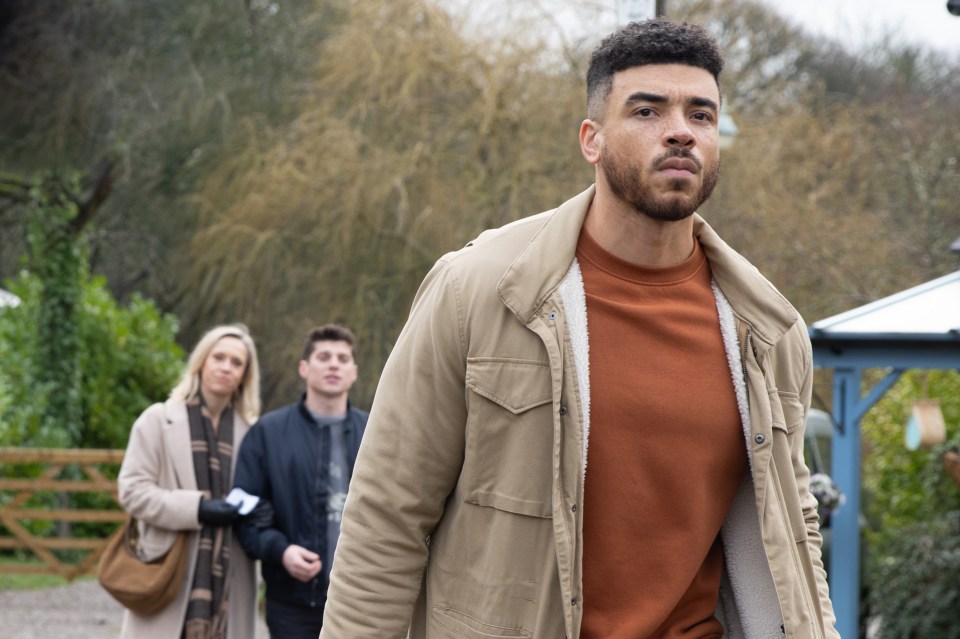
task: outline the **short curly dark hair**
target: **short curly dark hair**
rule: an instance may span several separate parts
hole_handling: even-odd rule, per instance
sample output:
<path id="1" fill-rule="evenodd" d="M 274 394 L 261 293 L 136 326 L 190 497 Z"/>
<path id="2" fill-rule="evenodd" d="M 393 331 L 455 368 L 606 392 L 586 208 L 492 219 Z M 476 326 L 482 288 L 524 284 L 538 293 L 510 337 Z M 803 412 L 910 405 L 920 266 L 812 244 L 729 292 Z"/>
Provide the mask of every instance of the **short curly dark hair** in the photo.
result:
<path id="1" fill-rule="evenodd" d="M 612 88 L 613 76 L 620 70 L 651 64 L 685 64 L 701 68 L 711 73 L 719 84 L 719 76 L 725 63 L 717 41 L 703 28 L 697 25 L 672 21 L 662 17 L 627 24 L 605 38 L 592 53 L 587 74 L 587 102 L 589 118 L 598 119 L 602 113 L 604 103 Z"/>
<path id="2" fill-rule="evenodd" d="M 346 342 L 351 348 L 351 353 L 355 355 L 356 341 L 355 334 L 349 329 L 343 326 L 335 324 L 327 324 L 311 329 L 306 338 L 303 348 L 301 360 L 308 361 L 316 347 L 317 342 L 326 341 L 339 341 Z"/>

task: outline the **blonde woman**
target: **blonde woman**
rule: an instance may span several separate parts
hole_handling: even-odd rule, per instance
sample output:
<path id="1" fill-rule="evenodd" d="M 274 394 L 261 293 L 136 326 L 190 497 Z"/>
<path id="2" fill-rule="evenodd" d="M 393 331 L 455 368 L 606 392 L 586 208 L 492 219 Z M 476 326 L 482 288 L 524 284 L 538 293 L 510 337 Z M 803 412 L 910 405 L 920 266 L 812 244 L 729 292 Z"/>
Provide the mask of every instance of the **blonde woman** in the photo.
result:
<path id="1" fill-rule="evenodd" d="M 166 608 L 148 617 L 126 610 L 121 637 L 141 639 L 251 639 L 255 631 L 255 579 L 252 563 L 232 537 L 231 525 L 239 509 L 224 500 L 232 484 L 236 455 L 242 440 L 260 412 L 258 360 L 254 343 L 245 326 L 224 324 L 207 332 L 190 354 L 185 371 L 166 402 L 152 405 L 134 423 L 118 479 L 120 501 L 126 511 L 138 520 L 141 551 L 146 561 L 163 555 L 171 547 L 179 531 L 190 531 L 190 551 L 185 580 L 176 599 Z"/>

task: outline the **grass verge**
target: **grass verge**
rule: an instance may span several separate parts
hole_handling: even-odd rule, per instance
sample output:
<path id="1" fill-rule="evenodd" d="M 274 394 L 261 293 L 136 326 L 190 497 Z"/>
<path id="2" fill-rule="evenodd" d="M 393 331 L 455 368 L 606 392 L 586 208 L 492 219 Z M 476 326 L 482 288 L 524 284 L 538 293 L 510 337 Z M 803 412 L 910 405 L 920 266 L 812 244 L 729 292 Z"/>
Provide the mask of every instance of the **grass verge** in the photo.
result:
<path id="1" fill-rule="evenodd" d="M 43 565 L 38 561 L 19 560 L 3 556 L 0 560 L 0 590 L 25 590 L 40 589 L 66 585 L 68 581 L 60 575 L 40 574 L 24 574 L 3 572 L 3 567 L 14 565 L 20 566 L 29 565 Z M 91 577 L 81 577 L 81 579 L 88 579 Z"/>

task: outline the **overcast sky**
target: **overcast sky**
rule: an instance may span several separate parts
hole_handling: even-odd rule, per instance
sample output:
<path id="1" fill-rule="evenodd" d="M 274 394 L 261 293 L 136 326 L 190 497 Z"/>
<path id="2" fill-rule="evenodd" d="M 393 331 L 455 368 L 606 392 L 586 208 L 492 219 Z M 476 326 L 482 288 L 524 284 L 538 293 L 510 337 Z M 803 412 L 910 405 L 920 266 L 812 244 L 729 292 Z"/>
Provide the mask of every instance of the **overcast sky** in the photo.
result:
<path id="1" fill-rule="evenodd" d="M 889 36 L 899 42 L 924 45 L 960 59 L 960 17 L 951 15 L 946 8 L 946 0 L 758 0 L 774 9 L 787 19 L 813 33 L 849 43 L 852 48 L 864 48 Z M 496 18 L 511 14 L 537 15 L 548 19 L 551 26 L 559 26 L 568 37 L 598 39 L 615 28 L 618 21 L 633 14 L 634 19 L 652 14 L 656 0 L 484 0 L 445 0 L 462 7 L 475 23 L 496 24 Z"/>
<path id="2" fill-rule="evenodd" d="M 845 39 L 855 46 L 874 42 L 888 34 L 906 42 L 915 43 L 929 43 L 931 47 L 955 55 L 960 55 L 960 18 L 949 14 L 946 8 L 946 0 L 760 0 L 765 4 L 770 5 L 787 18 L 811 31 L 840 39 Z"/>

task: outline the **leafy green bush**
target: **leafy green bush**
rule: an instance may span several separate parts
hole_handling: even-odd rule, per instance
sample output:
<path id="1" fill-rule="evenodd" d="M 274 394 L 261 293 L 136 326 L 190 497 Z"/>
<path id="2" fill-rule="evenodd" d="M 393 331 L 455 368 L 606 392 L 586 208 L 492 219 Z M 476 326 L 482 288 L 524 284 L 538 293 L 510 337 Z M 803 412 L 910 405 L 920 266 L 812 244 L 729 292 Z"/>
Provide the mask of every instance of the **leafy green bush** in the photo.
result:
<path id="1" fill-rule="evenodd" d="M 161 314 L 152 302 L 135 294 L 126 308 L 119 308 L 106 288 L 103 279 L 95 278 L 84 295 L 80 332 L 84 342 L 80 360 L 84 381 L 83 385 L 84 445 L 95 447 L 124 447 L 133 421 L 146 406 L 167 397 L 182 368 L 184 353 L 175 340 L 177 321 L 172 315 Z"/>
<path id="2" fill-rule="evenodd" d="M 960 373 L 953 371 L 908 371 L 864 418 L 863 510 L 871 525 L 864 540 L 868 543 L 866 582 L 871 616 L 883 618 L 883 637 L 902 639 L 935 637 L 939 639 L 960 638 L 960 581 L 957 577 L 960 571 L 960 489 L 947 474 L 942 463 L 943 451 L 960 447 Z M 904 444 L 905 428 L 914 400 L 928 397 L 939 398 L 947 430 L 947 442 L 933 449 L 908 450 Z"/>
<path id="3" fill-rule="evenodd" d="M 163 400 L 175 382 L 182 365 L 184 353 L 175 340 L 177 322 L 173 316 L 160 313 L 152 302 L 135 295 L 126 307 L 119 307 L 105 286 L 104 278 L 88 278 L 82 288 L 77 323 L 80 346 L 78 355 L 81 380 L 81 423 L 73 427 L 78 439 L 44 423 L 46 393 L 38 391 L 34 372 L 43 365 L 35 361 L 38 351 L 36 324 L 39 311 L 41 287 L 37 277 L 23 271 L 17 279 L 4 284 L 23 300 L 19 307 L 0 309 L 0 361 L 5 362 L 0 372 L 0 445 L 29 446 L 77 446 L 91 448 L 123 448 L 126 444 L 130 427 L 140 412 L 151 403 Z"/>
<path id="4" fill-rule="evenodd" d="M 957 615 L 960 610 L 960 590 L 957 577 L 960 573 L 960 512 L 953 512 L 927 521 L 883 534 L 882 545 L 886 552 L 874 565 L 875 578 L 870 594 L 872 608 L 881 618 L 880 639 L 960 639 L 960 622 Z"/>
<path id="5" fill-rule="evenodd" d="M 864 454 L 863 465 L 863 490 L 870 495 L 864 502 L 864 511 L 873 528 L 881 530 L 898 529 L 937 515 L 960 509 L 960 491 L 944 472 L 940 454 L 947 448 L 960 448 L 960 374 L 956 371 L 908 371 L 865 417 L 862 425 Z M 947 430 L 947 443 L 934 449 L 908 450 L 905 445 L 905 428 L 914 400 L 928 397 L 939 399 Z"/>
<path id="6" fill-rule="evenodd" d="M 0 445 L 15 446 L 32 442 L 36 445 L 46 445 L 54 437 L 46 437 L 41 428 L 43 415 L 46 408 L 46 393 L 37 392 L 37 382 L 34 378 L 35 371 L 33 365 L 36 336 L 35 322 L 38 312 L 40 289 L 39 280 L 24 273 L 16 280 L 6 282 L 5 287 L 11 290 L 21 298 L 21 304 L 16 307 L 0 308 L 0 361 L 4 362 L 0 370 L 0 441 Z"/>

